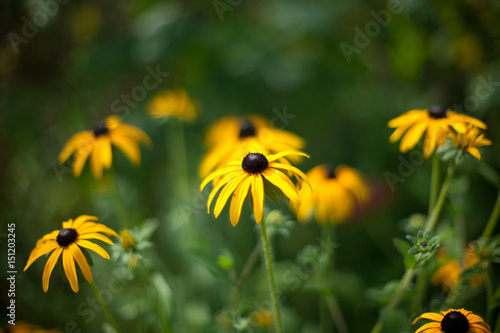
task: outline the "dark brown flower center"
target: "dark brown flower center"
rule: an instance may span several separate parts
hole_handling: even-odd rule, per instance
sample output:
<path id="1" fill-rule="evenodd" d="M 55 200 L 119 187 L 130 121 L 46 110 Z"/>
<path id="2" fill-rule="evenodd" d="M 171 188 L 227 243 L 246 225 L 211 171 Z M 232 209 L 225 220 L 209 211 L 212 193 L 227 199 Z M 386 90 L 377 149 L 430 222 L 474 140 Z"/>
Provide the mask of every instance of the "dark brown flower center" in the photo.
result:
<path id="1" fill-rule="evenodd" d="M 75 242 L 78 236 L 76 229 L 70 228 L 65 228 L 61 229 L 56 239 L 57 243 L 61 246 L 65 247 Z"/>
<path id="2" fill-rule="evenodd" d="M 244 119 L 240 124 L 240 128 L 239 137 L 240 139 L 248 137 L 252 137 L 256 135 L 256 129 L 252 122 L 250 120 L 246 119 Z"/>
<path id="3" fill-rule="evenodd" d="M 267 169 L 268 165 L 268 161 L 266 157 L 262 154 L 258 153 L 249 153 L 249 154 L 245 156 L 242 162 L 242 167 L 244 171 L 251 174 L 255 174 L 260 173 Z"/>
<path id="4" fill-rule="evenodd" d="M 325 169 L 327 178 L 330 179 L 336 178 L 335 170 L 335 166 L 333 164 L 329 164 L 324 166 Z"/>
<path id="5" fill-rule="evenodd" d="M 469 323 L 465 315 L 458 311 L 452 311 L 445 315 L 441 322 L 441 330 L 445 333 L 467 333 L 469 330 Z"/>
<path id="6" fill-rule="evenodd" d="M 428 109 L 428 111 L 429 115 L 433 118 L 437 119 L 441 118 L 445 118 L 447 115 L 447 109 L 444 108 L 440 106 L 433 106 Z"/>
<path id="7" fill-rule="evenodd" d="M 93 130 L 93 133 L 95 136 L 97 138 L 108 133 L 109 133 L 109 129 L 106 126 L 106 124 L 104 120 L 102 122 L 101 120 Z"/>

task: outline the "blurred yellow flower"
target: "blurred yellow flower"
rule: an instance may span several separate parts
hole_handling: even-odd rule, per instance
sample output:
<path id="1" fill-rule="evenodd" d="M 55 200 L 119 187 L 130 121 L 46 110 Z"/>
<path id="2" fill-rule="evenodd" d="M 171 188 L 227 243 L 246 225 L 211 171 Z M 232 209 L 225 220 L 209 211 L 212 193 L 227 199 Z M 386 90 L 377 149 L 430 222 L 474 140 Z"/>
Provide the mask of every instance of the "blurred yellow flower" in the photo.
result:
<path id="1" fill-rule="evenodd" d="M 128 231 L 127 229 L 122 229 L 120 233 L 120 238 L 123 249 L 128 250 L 133 250 L 135 247 L 135 242 L 132 236 Z"/>
<path id="2" fill-rule="evenodd" d="M 232 197 L 230 208 L 230 220 L 233 226 L 237 224 L 239 220 L 243 203 L 251 192 L 253 208 L 252 206 L 257 224 L 261 221 L 263 216 L 264 202 L 264 191 L 273 201 L 277 202 L 277 195 L 276 191 L 280 191 L 293 202 L 299 202 L 298 192 L 296 188 L 289 178 L 289 174 L 294 175 L 298 178 L 300 177 L 306 180 L 308 178 L 300 170 L 290 165 L 276 162 L 279 158 L 292 154 L 297 154 L 308 157 L 306 154 L 298 152 L 284 152 L 266 156 L 260 153 L 249 153 L 241 160 L 237 160 L 228 164 L 224 167 L 215 171 L 206 177 L 200 186 L 201 191 L 209 182 L 213 181 L 214 185 L 208 199 L 207 210 L 210 214 L 210 206 L 216 194 L 222 189 L 216 202 L 214 213 L 215 217 L 218 217 L 229 198 Z"/>
<path id="3" fill-rule="evenodd" d="M 473 241 L 468 243 L 462 262 L 463 268 L 464 270 L 471 269 L 477 267 L 484 268 L 484 263 L 482 258 L 477 251 L 477 241 Z M 473 288 L 481 287 L 484 283 L 484 276 L 481 272 L 469 278 L 469 285 Z"/>
<path id="4" fill-rule="evenodd" d="M 156 95 L 148 105 L 148 113 L 155 118 L 174 117 L 184 122 L 191 122 L 197 117 L 199 108 L 193 103 L 185 90 L 179 89 L 172 91 L 164 91 Z"/>
<path id="5" fill-rule="evenodd" d="M 314 212 L 317 224 L 322 224 L 328 221 L 335 224 L 339 224 L 350 218 L 354 213 L 356 206 L 363 205 L 368 201 L 369 193 L 369 189 L 360 173 L 354 169 L 342 164 L 336 168 L 325 165 L 320 165 L 307 172 L 306 174 L 311 184 L 311 189 L 303 185 L 302 180 L 299 184 L 299 192 L 300 204 L 292 203 L 292 207 L 296 214 L 299 221 L 304 221 L 310 219 Z"/>
<path id="6" fill-rule="evenodd" d="M 272 326 L 273 324 L 273 315 L 271 310 L 267 309 L 262 309 L 260 310 L 254 311 L 251 316 L 251 319 L 254 324 L 258 327 L 263 328 L 268 328 Z"/>
<path id="7" fill-rule="evenodd" d="M 480 161 L 481 157 L 480 152 L 477 147 L 485 146 L 493 144 L 491 140 L 485 138 L 484 135 L 480 129 L 472 125 L 468 125 L 464 133 L 450 133 L 451 138 L 454 146 L 458 147 L 467 152 Z"/>
<path id="8" fill-rule="evenodd" d="M 400 150 L 403 154 L 416 146 L 425 131 L 426 133 L 424 143 L 424 157 L 428 157 L 434 152 L 435 148 L 441 146 L 445 143 L 446 139 L 454 130 L 458 133 L 465 133 L 467 124 L 471 124 L 479 128 L 486 129 L 486 125 L 478 119 L 451 111 L 438 106 L 434 106 L 430 108 L 422 110 L 411 110 L 388 122 L 388 127 L 392 128 L 396 128 L 388 140 L 391 142 L 396 142 L 402 137 L 400 144 Z"/>
<path id="9" fill-rule="evenodd" d="M 439 285 L 444 291 L 448 291 L 452 289 L 459 284 L 461 274 L 462 270 L 460 264 L 457 259 L 447 257 L 445 248 L 441 248 L 438 252 L 437 258 L 440 265 L 438 269 L 433 275 L 431 279 L 431 284 L 437 286 Z"/>
<path id="10" fill-rule="evenodd" d="M 226 117 L 219 120 L 211 126 L 207 133 L 205 142 L 209 150 L 201 162 L 199 173 L 202 178 L 219 167 L 248 153 L 257 151 L 263 154 L 274 154 L 283 151 L 300 151 L 304 146 L 304 141 L 299 137 L 289 132 L 278 129 L 272 128 L 267 120 L 261 116 L 253 115 L 244 118 L 238 117 Z M 300 160 L 300 156 L 292 156 L 292 161 L 296 162 Z M 280 163 L 288 163 L 286 159 L 282 158 Z"/>
<path id="11" fill-rule="evenodd" d="M 79 289 L 77 274 L 74 261 L 77 262 L 86 280 L 90 283 L 92 282 L 92 274 L 85 255 L 81 250 L 90 249 L 106 259 L 110 259 L 108 253 L 100 246 L 89 241 L 91 239 L 96 239 L 112 245 L 113 243 L 110 239 L 101 233 L 118 237 L 116 232 L 102 224 L 94 222 L 98 220 L 96 216 L 81 215 L 74 220 L 70 219 L 62 224 L 62 229 L 53 231 L 37 241 L 36 247 L 32 250 L 27 263 L 24 269 L 25 272 L 32 263 L 40 257 L 52 251 L 53 251 L 46 263 L 42 279 L 44 292 L 48 291 L 50 275 L 59 258 L 61 257 L 64 271 L 72 289 L 76 293 Z"/>
<path id="12" fill-rule="evenodd" d="M 487 323 L 479 316 L 470 311 L 467 310 L 463 309 L 450 309 L 447 311 L 442 311 L 439 313 L 428 312 L 423 314 L 415 319 L 412 324 L 414 324 L 421 319 L 427 319 L 432 321 L 420 327 L 415 333 L 425 332 L 426 333 L 491 333 L 491 329 Z"/>
<path id="13" fill-rule="evenodd" d="M 74 153 L 74 157 L 72 167 L 74 176 L 77 177 L 80 175 L 86 160 L 90 157 L 91 168 L 94 175 L 97 179 L 100 179 L 104 168 L 109 169 L 112 163 L 112 144 L 119 148 L 132 163 L 137 166 L 140 164 L 141 155 L 138 142 L 142 142 L 147 144 L 151 144 L 150 138 L 141 130 L 133 126 L 122 123 L 118 116 L 110 116 L 103 120 L 92 130 L 83 131 L 75 134 L 68 140 L 58 157 L 58 161 L 62 164 Z"/>

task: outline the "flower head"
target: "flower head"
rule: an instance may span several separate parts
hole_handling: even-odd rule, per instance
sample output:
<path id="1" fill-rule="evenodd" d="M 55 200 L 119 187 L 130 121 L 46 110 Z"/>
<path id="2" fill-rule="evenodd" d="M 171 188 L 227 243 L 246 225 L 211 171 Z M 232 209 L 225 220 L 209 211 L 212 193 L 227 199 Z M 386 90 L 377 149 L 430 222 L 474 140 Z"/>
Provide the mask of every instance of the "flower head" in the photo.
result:
<path id="1" fill-rule="evenodd" d="M 81 215 L 74 220 L 70 219 L 62 224 L 62 229 L 53 231 L 38 240 L 36 246 L 33 250 L 30 255 L 24 271 L 36 260 L 40 257 L 52 251 L 53 251 L 46 263 L 42 278 L 44 292 L 48 291 L 50 275 L 59 258 L 61 258 L 65 274 L 73 291 L 78 292 L 79 288 L 76 270 L 74 261 L 76 261 L 82 272 L 86 280 L 90 283 L 92 282 L 92 274 L 86 257 L 84 253 L 85 249 L 90 249 L 106 259 L 110 258 L 107 252 L 100 246 L 89 241 L 91 239 L 96 239 L 112 245 L 113 243 L 106 235 L 118 236 L 116 232 L 102 224 L 94 222 L 99 219 L 95 216 Z"/>
<path id="2" fill-rule="evenodd" d="M 156 95 L 148 105 L 148 113 L 155 118 L 175 117 L 184 122 L 190 122 L 194 120 L 198 114 L 198 109 L 192 101 L 186 91 L 182 89 L 179 89 L 174 91 L 164 91 Z"/>
<path id="3" fill-rule="evenodd" d="M 272 312 L 268 309 L 262 309 L 254 311 L 251 315 L 251 319 L 254 324 L 258 327 L 261 328 L 265 328 L 272 327 L 273 323 L 273 316 Z"/>
<path id="4" fill-rule="evenodd" d="M 74 153 L 74 157 L 72 167 L 74 176 L 78 178 L 86 161 L 90 157 L 90 162 L 92 171 L 95 177 L 101 179 L 103 169 L 110 169 L 112 162 L 112 144 L 119 148 L 134 165 L 138 166 L 140 163 L 141 155 L 138 142 L 151 144 L 150 138 L 141 130 L 133 126 L 122 123 L 118 116 L 110 116 L 103 120 L 92 130 L 83 131 L 75 134 L 68 140 L 58 157 L 58 161 L 62 164 Z"/>
<path id="5" fill-rule="evenodd" d="M 227 117 L 221 119 L 211 126 L 206 136 L 206 144 L 209 148 L 209 152 L 204 157 L 199 169 L 200 176 L 204 177 L 219 167 L 242 156 L 247 153 L 253 151 L 257 151 L 263 154 L 274 154 L 283 151 L 298 151 L 304 147 L 304 141 L 299 137 L 289 132 L 273 128 L 267 120 L 259 116 L 252 115 L 245 118 L 233 117 Z M 291 156 L 292 160 L 297 161 L 300 156 Z M 287 163 L 286 159 L 280 157 L 280 162 Z"/>
<path id="6" fill-rule="evenodd" d="M 254 216 L 258 224 L 262 219 L 264 204 L 264 191 L 266 188 L 266 193 L 273 201 L 277 202 L 277 195 L 276 191 L 281 191 L 291 202 L 299 203 L 299 197 L 296 188 L 287 175 L 291 174 L 306 180 L 308 179 L 300 170 L 290 165 L 276 162 L 280 158 L 291 154 L 308 155 L 298 152 L 283 152 L 276 154 L 267 156 L 260 153 L 249 153 L 242 160 L 231 162 L 225 167 L 213 172 L 204 179 L 200 187 L 201 191 L 209 182 L 213 181 L 214 185 L 208 199 L 207 210 L 210 214 L 210 206 L 216 194 L 222 189 L 216 202 L 214 213 L 215 217 L 218 217 L 230 196 L 232 197 L 230 208 L 230 217 L 231 223 L 235 226 L 239 220 L 243 203 L 247 197 L 251 192 Z"/>
<path id="7" fill-rule="evenodd" d="M 478 128 L 472 125 L 468 125 L 464 133 L 450 133 L 453 145 L 467 152 L 480 161 L 481 157 L 480 152 L 477 147 L 491 145 L 492 141 L 484 137 L 484 133 Z"/>
<path id="8" fill-rule="evenodd" d="M 430 312 L 425 313 L 415 319 L 412 324 L 414 324 L 421 319 L 428 319 L 432 321 L 420 327 L 415 333 L 425 332 L 426 333 L 491 333 L 491 330 L 488 324 L 479 316 L 474 314 L 470 311 L 463 309 L 450 309 L 447 311 L 441 311 L 439 314 Z"/>
<path id="9" fill-rule="evenodd" d="M 454 131 L 458 133 L 465 133 L 466 126 L 470 124 L 481 129 L 486 129 L 486 125 L 478 119 L 451 111 L 438 106 L 434 106 L 423 110 L 419 109 L 411 110 L 390 121 L 387 126 L 391 128 L 396 128 L 388 140 L 394 143 L 402 137 L 400 144 L 400 151 L 404 153 L 411 149 L 418 143 L 425 131 L 426 133 L 424 143 L 424 156 L 427 158 L 433 153 L 436 147 L 442 146 L 445 142 L 448 135 Z"/>
<path id="10" fill-rule="evenodd" d="M 340 223 L 352 216 L 357 205 L 361 205 L 367 202 L 369 194 L 368 188 L 359 172 L 345 165 L 341 165 L 336 168 L 326 165 L 320 165 L 310 170 L 306 174 L 311 184 L 312 190 L 305 186 L 299 183 L 299 189 L 300 204 L 293 203 L 292 206 L 296 214 L 299 221 L 304 221 L 308 219 L 315 213 L 316 221 L 321 224 L 329 221 L 332 223 Z"/>

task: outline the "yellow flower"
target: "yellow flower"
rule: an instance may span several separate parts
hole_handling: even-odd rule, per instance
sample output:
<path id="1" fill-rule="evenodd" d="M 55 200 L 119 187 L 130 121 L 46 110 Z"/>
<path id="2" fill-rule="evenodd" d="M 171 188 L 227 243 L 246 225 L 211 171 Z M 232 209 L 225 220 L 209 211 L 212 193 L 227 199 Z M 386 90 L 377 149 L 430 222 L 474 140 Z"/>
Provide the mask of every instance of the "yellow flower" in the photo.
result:
<path id="1" fill-rule="evenodd" d="M 120 233 L 121 244 L 123 248 L 124 249 L 128 251 L 133 251 L 135 248 L 135 242 L 132 236 L 128 230 L 126 229 L 122 229 Z"/>
<path id="2" fill-rule="evenodd" d="M 302 186 L 302 182 L 299 183 L 299 192 L 300 204 L 292 203 L 292 207 L 296 214 L 299 221 L 309 220 L 314 211 L 317 223 L 322 224 L 328 221 L 335 224 L 341 223 L 351 217 L 357 205 L 361 205 L 367 202 L 369 194 L 369 190 L 362 177 L 357 171 L 345 165 L 341 165 L 334 169 L 326 165 L 320 165 L 310 170 L 306 174 L 311 184 L 312 191 L 308 187 Z"/>
<path id="3" fill-rule="evenodd" d="M 112 162 L 112 144 L 119 148 L 132 163 L 137 166 L 140 164 L 141 155 L 138 142 L 143 142 L 151 145 L 151 139 L 141 130 L 133 126 L 122 123 L 118 116 L 111 116 L 100 122 L 93 130 L 82 131 L 74 135 L 69 139 L 58 157 L 59 163 L 64 163 L 74 152 L 74 157 L 72 165 L 74 177 L 79 177 L 86 161 L 90 157 L 90 162 L 92 171 L 95 177 L 101 179 L 103 168 L 110 169 Z"/>
<path id="4" fill-rule="evenodd" d="M 441 311 L 439 314 L 430 312 L 425 313 L 415 319 L 412 324 L 414 324 L 421 319 L 427 319 L 432 321 L 420 327 L 415 333 L 425 332 L 426 333 L 491 333 L 491 330 L 489 326 L 480 316 L 473 314 L 473 313 L 462 308 L 463 309 L 450 309 L 447 311 Z"/>
<path id="5" fill-rule="evenodd" d="M 391 142 L 396 142 L 403 136 L 400 143 L 400 151 L 404 153 L 411 149 L 418 143 L 425 131 L 426 133 L 424 143 L 424 156 L 427 158 L 433 153 L 436 147 L 442 146 L 445 142 L 447 137 L 454 130 L 458 133 L 465 133 L 467 124 L 471 124 L 479 128 L 486 129 L 486 125 L 478 119 L 454 112 L 437 106 L 430 107 L 432 108 L 422 110 L 420 109 L 411 110 L 390 121 L 387 126 L 391 128 L 396 128 L 388 140 Z"/>
<path id="6" fill-rule="evenodd" d="M 258 224 L 262 219 L 264 204 L 264 190 L 266 187 L 266 194 L 275 202 L 277 202 L 277 195 L 276 190 L 280 191 L 293 202 L 299 202 L 298 191 L 287 175 L 290 174 L 307 179 L 307 177 L 298 169 L 290 165 L 276 162 L 280 158 L 292 154 L 296 154 L 307 157 L 306 154 L 298 152 L 283 152 L 266 156 L 260 153 L 250 153 L 245 156 L 242 161 L 238 160 L 230 163 L 226 166 L 213 172 L 204 179 L 200 187 L 201 191 L 211 180 L 215 184 L 208 198 L 207 209 L 209 214 L 212 201 L 217 193 L 222 189 L 216 202 L 214 213 L 215 217 L 218 217 L 230 196 L 232 196 L 230 208 L 230 220 L 233 226 L 237 224 L 239 220 L 243 203 L 247 197 L 251 192 L 254 216 Z"/>
<path id="7" fill-rule="evenodd" d="M 273 324 L 273 316 L 272 312 L 268 309 L 262 309 L 260 310 L 254 311 L 251 316 L 251 319 L 253 323 L 257 326 L 261 328 L 267 328 L 272 326 Z"/>
<path id="8" fill-rule="evenodd" d="M 440 248 L 437 255 L 437 262 L 441 265 L 437 271 L 433 275 L 430 282 L 434 285 L 440 285 L 445 292 L 450 290 L 459 284 L 461 272 L 462 270 L 458 260 L 451 258 L 447 257 L 446 248 Z"/>
<path id="9" fill-rule="evenodd" d="M 468 244 L 463 258 L 462 263 L 464 270 L 471 269 L 477 267 L 485 267 L 485 265 L 482 258 L 478 252 L 477 247 L 477 241 L 473 241 Z M 484 283 L 484 276 L 481 272 L 469 278 L 469 285 L 474 288 L 481 287 Z"/>
<path id="10" fill-rule="evenodd" d="M 174 117 L 184 122 L 190 122 L 194 120 L 198 114 L 197 108 L 192 101 L 185 90 L 180 89 L 173 91 L 164 91 L 156 95 L 148 105 L 148 113 L 155 118 Z"/>
<path id="11" fill-rule="evenodd" d="M 86 258 L 81 248 L 90 249 L 106 259 L 110 258 L 107 252 L 100 246 L 89 241 L 91 239 L 96 239 L 112 245 L 114 243 L 108 238 L 98 232 L 118 237 L 116 232 L 102 224 L 94 222 L 98 220 L 96 216 L 81 215 L 74 220 L 70 219 L 62 224 L 62 229 L 53 231 L 38 240 L 36 246 L 33 250 L 30 255 L 24 271 L 38 258 L 52 251 L 53 251 L 46 263 L 42 278 L 44 292 L 48 291 L 50 275 L 59 258 L 61 257 L 65 274 L 73 291 L 78 292 L 79 288 L 74 260 L 78 264 L 86 280 L 90 283 L 92 282 L 92 274 Z"/>
<path id="12" fill-rule="evenodd" d="M 467 152 L 479 160 L 481 159 L 481 155 L 479 150 L 476 148 L 482 146 L 491 145 L 492 141 L 485 138 L 483 133 L 476 127 L 472 125 L 468 125 L 464 133 L 450 133 L 451 138 L 454 146 L 458 147 Z"/>
<path id="13" fill-rule="evenodd" d="M 249 152 L 256 151 L 266 154 L 274 154 L 283 151 L 300 151 L 304 146 L 304 141 L 299 137 L 289 132 L 273 128 L 267 120 L 260 116 L 252 115 L 245 118 L 235 117 L 226 117 L 221 119 L 211 126 L 206 136 L 206 144 L 209 148 L 209 152 L 204 157 L 201 163 L 199 173 L 202 178 L 219 167 L 244 155 Z M 298 156 L 293 156 L 292 161 L 299 161 Z M 287 159 L 281 158 L 280 163 L 287 163 Z"/>

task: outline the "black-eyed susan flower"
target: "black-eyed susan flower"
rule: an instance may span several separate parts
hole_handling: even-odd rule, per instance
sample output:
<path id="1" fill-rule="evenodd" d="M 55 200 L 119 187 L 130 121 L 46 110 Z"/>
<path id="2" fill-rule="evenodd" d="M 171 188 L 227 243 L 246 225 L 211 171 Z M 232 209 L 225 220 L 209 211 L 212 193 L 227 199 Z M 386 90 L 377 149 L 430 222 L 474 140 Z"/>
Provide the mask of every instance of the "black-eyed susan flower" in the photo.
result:
<path id="1" fill-rule="evenodd" d="M 468 125 L 464 133 L 450 133 L 450 137 L 454 146 L 457 147 L 470 154 L 474 157 L 479 160 L 481 159 L 481 153 L 477 147 L 491 145 L 492 141 L 484 137 L 484 133 L 478 128 L 472 125 Z"/>
<path id="2" fill-rule="evenodd" d="M 215 205 L 214 214 L 217 219 L 229 198 L 232 197 L 230 208 L 230 220 L 234 227 L 238 222 L 240 217 L 242 206 L 248 195 L 251 193 L 253 210 L 257 224 L 262 220 L 264 205 L 264 190 L 266 187 L 266 194 L 274 201 L 278 200 L 276 191 L 280 191 L 292 202 L 299 203 L 299 198 L 297 190 L 287 174 L 290 174 L 307 181 L 307 177 L 298 169 L 288 164 L 276 162 L 279 158 L 294 154 L 304 156 L 308 155 L 298 152 L 282 152 L 277 154 L 267 156 L 261 153 L 249 153 L 243 159 L 229 163 L 224 167 L 213 172 L 204 179 L 200 187 L 201 191 L 209 182 L 214 181 L 214 186 L 208 198 L 207 210 L 210 214 L 210 206 L 216 194 L 221 190 Z"/>
<path id="3" fill-rule="evenodd" d="M 437 106 L 422 110 L 420 109 L 411 110 L 388 122 L 388 127 L 396 129 L 389 138 L 389 142 L 395 142 L 402 138 L 400 144 L 400 151 L 404 153 L 413 148 L 417 144 L 425 131 L 424 150 L 424 157 L 428 157 L 434 152 L 435 148 L 443 145 L 451 132 L 455 131 L 458 133 L 466 133 L 466 126 L 470 124 L 481 129 L 486 129 L 486 125 L 481 121 L 473 117 L 466 116 L 450 110 Z"/>
<path id="4" fill-rule="evenodd" d="M 423 314 L 415 319 L 412 324 L 414 324 L 421 319 L 427 319 L 432 321 L 420 327 L 415 333 L 425 332 L 426 333 L 491 333 L 491 330 L 489 326 L 480 316 L 473 314 L 473 312 L 467 310 L 463 309 L 450 309 L 447 311 L 442 311 L 439 313 L 428 312 Z"/>
<path id="5" fill-rule="evenodd" d="M 70 219 L 62 223 L 62 229 L 53 231 L 38 240 L 36 246 L 31 253 L 24 269 L 24 271 L 28 269 L 31 264 L 40 257 L 52 251 L 53 251 L 46 263 L 44 270 L 42 279 L 44 292 L 47 292 L 49 285 L 49 281 L 52 270 L 59 259 L 61 260 L 67 278 L 73 291 L 78 292 L 79 288 L 75 264 L 76 261 L 82 272 L 86 280 L 90 283 L 92 282 L 92 274 L 88 263 L 83 251 L 90 249 L 106 259 L 110 258 L 107 252 L 100 246 L 90 241 L 92 239 L 99 240 L 109 244 L 114 244 L 106 235 L 118 236 L 116 232 L 102 224 L 94 222 L 98 220 L 96 216 L 81 215 L 74 220 Z"/>
<path id="6" fill-rule="evenodd" d="M 110 169 L 112 162 L 112 145 L 118 147 L 133 164 L 137 166 L 140 164 L 141 155 L 138 143 L 141 142 L 151 144 L 150 138 L 141 130 L 133 126 L 121 122 L 120 118 L 114 115 L 106 118 L 102 121 L 92 130 L 83 131 L 75 134 L 69 139 L 58 157 L 58 161 L 62 164 L 74 153 L 74 158 L 72 164 L 73 173 L 75 177 L 79 176 L 87 159 L 90 157 L 90 162 L 92 171 L 95 177 L 100 179 L 102 176 L 103 169 Z"/>
<path id="7" fill-rule="evenodd" d="M 198 116 L 198 108 L 190 98 L 186 91 L 182 89 L 168 91 L 163 91 L 156 95 L 151 101 L 148 106 L 148 113 L 155 118 L 164 118 L 173 117 L 185 122 L 191 122 Z"/>
<path id="8" fill-rule="evenodd" d="M 244 118 L 238 117 L 226 117 L 221 119 L 211 126 L 207 133 L 205 142 L 210 151 L 204 157 L 201 163 L 199 172 L 201 177 L 204 177 L 217 168 L 250 152 L 257 151 L 265 155 L 278 153 L 282 151 L 300 151 L 304 146 L 304 140 L 292 133 L 271 127 L 271 124 L 264 117 L 253 115 Z M 298 161 L 300 156 L 291 156 L 292 161 Z M 280 163 L 287 163 L 286 159 L 281 158 Z"/>
<path id="9" fill-rule="evenodd" d="M 356 207 L 366 203 L 369 196 L 369 189 L 360 173 L 354 169 L 342 164 L 336 168 L 326 165 L 319 165 L 306 173 L 311 185 L 311 189 L 299 183 L 299 192 L 300 204 L 292 203 L 292 207 L 296 214 L 299 221 L 304 221 L 310 219 L 314 212 L 317 223 L 321 224 L 329 221 L 335 224 L 343 222 L 353 215 Z"/>

